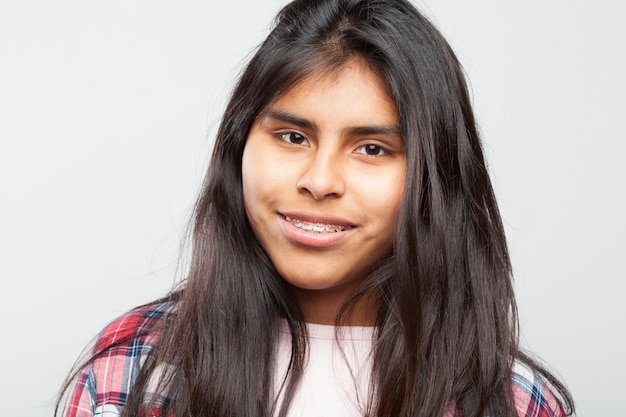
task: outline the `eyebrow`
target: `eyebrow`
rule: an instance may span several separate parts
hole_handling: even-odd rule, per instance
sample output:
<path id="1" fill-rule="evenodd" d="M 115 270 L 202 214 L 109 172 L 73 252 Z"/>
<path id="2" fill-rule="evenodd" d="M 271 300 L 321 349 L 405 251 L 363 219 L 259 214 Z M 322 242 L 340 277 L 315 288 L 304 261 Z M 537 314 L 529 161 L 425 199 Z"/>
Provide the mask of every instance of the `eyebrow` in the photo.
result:
<path id="1" fill-rule="evenodd" d="M 294 115 L 284 111 L 270 109 L 265 111 L 261 115 L 262 117 L 274 119 L 288 123 L 299 127 L 303 129 L 318 130 L 317 125 L 311 121 Z M 360 135 L 394 135 L 401 136 L 399 126 L 394 124 L 395 125 L 384 125 L 358 126 L 347 128 L 347 134 Z"/>

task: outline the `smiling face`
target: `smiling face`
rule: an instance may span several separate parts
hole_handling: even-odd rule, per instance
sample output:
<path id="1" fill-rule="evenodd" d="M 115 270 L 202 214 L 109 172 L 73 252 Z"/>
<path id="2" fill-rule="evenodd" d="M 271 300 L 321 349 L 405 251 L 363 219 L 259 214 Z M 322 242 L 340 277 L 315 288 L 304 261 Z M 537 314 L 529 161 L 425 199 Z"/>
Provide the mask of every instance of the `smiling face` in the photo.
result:
<path id="1" fill-rule="evenodd" d="M 242 171 L 245 207 L 252 229 L 278 271 L 293 289 L 308 322 L 333 323 L 338 309 L 355 288 L 383 259 L 391 254 L 397 217 L 405 183 L 406 161 L 395 105 L 387 94 L 380 78 L 360 61 L 351 61 L 329 74 L 313 74 L 296 85 L 262 112 L 252 125 L 243 154 Z"/>

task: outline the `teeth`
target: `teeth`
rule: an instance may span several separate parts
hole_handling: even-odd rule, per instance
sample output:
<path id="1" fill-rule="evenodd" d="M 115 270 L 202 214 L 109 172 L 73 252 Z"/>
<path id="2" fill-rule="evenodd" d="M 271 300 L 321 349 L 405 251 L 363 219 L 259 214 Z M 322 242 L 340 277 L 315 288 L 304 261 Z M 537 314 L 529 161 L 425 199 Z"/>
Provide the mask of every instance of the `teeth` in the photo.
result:
<path id="1" fill-rule="evenodd" d="M 347 229 L 347 226 L 325 224 L 321 223 L 313 223 L 296 219 L 291 218 L 287 216 L 284 216 L 287 221 L 294 225 L 294 226 L 304 230 L 316 233 L 334 233 L 342 231 Z"/>

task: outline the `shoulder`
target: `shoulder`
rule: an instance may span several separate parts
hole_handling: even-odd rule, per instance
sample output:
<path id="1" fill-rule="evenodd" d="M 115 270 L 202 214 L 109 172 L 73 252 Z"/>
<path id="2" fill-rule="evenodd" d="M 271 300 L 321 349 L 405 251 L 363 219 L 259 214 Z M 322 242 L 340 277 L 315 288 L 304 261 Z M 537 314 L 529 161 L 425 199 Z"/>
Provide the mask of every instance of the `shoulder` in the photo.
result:
<path id="1" fill-rule="evenodd" d="M 132 383 L 136 375 L 148 354 L 153 348 L 167 323 L 172 303 L 158 303 L 139 307 L 124 314 L 110 323 L 101 331 L 96 340 L 91 354 L 92 360 L 90 367 L 94 381 L 99 387 L 106 387 L 110 391 L 118 392 L 117 388 L 112 390 L 113 387 L 125 387 Z"/>
<path id="2" fill-rule="evenodd" d="M 156 340 L 160 332 L 165 325 L 171 311 L 172 303 L 165 302 L 141 306 L 126 313 L 109 323 L 98 335 L 93 348 L 92 354 L 97 355 L 107 350 L 124 349 L 132 346 L 135 350 L 140 349 L 145 345 L 149 348 Z"/>
<path id="3" fill-rule="evenodd" d="M 566 416 L 561 402 L 538 371 L 523 363 L 518 361 L 514 365 L 512 372 L 512 388 L 515 405 L 518 415 L 522 417 L 562 417 Z"/>
<path id="4" fill-rule="evenodd" d="M 129 392 L 142 366 L 166 325 L 174 306 L 170 301 L 165 303 L 157 303 L 139 307 L 126 313 L 109 323 L 98 335 L 89 350 L 85 365 L 77 376 L 64 415 L 69 417 L 98 416 L 112 416 L 119 415 Z"/>

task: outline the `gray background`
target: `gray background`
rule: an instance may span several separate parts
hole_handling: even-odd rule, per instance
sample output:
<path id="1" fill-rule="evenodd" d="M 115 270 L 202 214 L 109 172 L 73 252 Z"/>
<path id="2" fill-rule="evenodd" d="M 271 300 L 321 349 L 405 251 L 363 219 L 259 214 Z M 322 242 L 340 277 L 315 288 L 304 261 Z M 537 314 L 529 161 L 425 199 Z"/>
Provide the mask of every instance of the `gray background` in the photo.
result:
<path id="1" fill-rule="evenodd" d="M 268 0 L 219 2 L 142 0 L 71 1 L 0 1 L 0 318 L 1 322 L 0 369 L 3 415 L 18 416 L 49 416 L 56 390 L 81 349 L 104 324 L 131 307 L 164 294 L 184 268 L 178 266 L 179 245 L 210 151 L 210 142 L 232 83 L 251 49 L 266 35 L 271 18 L 284 1 Z M 624 1 L 531 0 L 523 2 L 437 0 L 416 3 L 443 30 L 469 74 L 474 102 L 512 251 L 524 341 L 567 381 L 578 403 L 580 416 L 623 415 L 624 329 L 626 175 L 624 126 L 626 5 Z"/>

